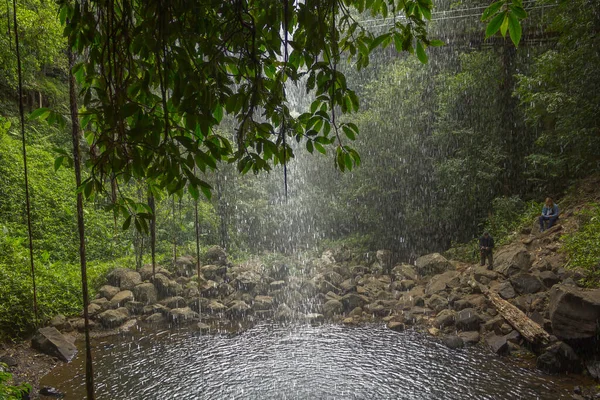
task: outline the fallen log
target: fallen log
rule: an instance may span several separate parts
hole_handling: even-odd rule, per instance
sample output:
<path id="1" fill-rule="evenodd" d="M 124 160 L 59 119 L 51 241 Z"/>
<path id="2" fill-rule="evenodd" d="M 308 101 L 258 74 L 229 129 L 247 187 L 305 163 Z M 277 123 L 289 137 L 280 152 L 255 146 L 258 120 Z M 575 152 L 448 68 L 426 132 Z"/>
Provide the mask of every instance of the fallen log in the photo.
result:
<path id="1" fill-rule="evenodd" d="M 482 288 L 482 291 L 489 299 L 496 308 L 500 315 L 529 342 L 536 345 L 546 346 L 550 341 L 550 335 L 538 324 L 532 320 L 524 313 L 516 307 L 500 297 L 497 293 Z"/>

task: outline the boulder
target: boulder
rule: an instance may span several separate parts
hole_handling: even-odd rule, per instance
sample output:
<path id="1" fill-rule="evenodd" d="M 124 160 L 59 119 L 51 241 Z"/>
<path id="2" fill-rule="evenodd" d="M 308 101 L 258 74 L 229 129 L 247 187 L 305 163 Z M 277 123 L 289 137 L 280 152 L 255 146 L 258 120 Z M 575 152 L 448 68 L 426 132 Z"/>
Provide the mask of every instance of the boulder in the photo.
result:
<path id="1" fill-rule="evenodd" d="M 340 283 L 339 287 L 343 293 L 355 292 L 356 290 L 356 285 L 353 278 L 344 280 L 342 283 Z"/>
<path id="2" fill-rule="evenodd" d="M 254 310 L 258 311 L 262 311 L 269 310 L 273 309 L 273 297 L 260 295 L 257 295 L 254 299 L 253 304 L 252 306 Z"/>
<path id="3" fill-rule="evenodd" d="M 549 313 L 553 334 L 560 339 L 568 340 L 573 339 L 589 339 L 596 338 L 598 322 L 600 319 L 600 289 L 586 290 L 571 286 L 562 284 L 558 285 L 554 285 L 550 291 L 549 300 Z"/>
<path id="4" fill-rule="evenodd" d="M 457 288 L 460 284 L 460 273 L 457 271 L 451 270 L 440 274 L 433 276 L 426 287 L 425 292 L 427 294 L 431 294 L 438 293 L 444 291 L 448 288 Z"/>
<path id="5" fill-rule="evenodd" d="M 194 275 L 197 269 L 197 265 L 194 258 L 190 256 L 181 256 L 176 259 L 175 264 L 176 275 L 185 277 L 189 277 Z"/>
<path id="6" fill-rule="evenodd" d="M 219 293 L 219 284 L 216 282 L 212 280 L 208 280 L 201 286 L 200 291 L 201 296 L 205 298 L 213 298 L 218 297 Z"/>
<path id="7" fill-rule="evenodd" d="M 70 362 L 77 352 L 76 346 L 68 340 L 54 327 L 47 327 L 38 329 L 37 333 L 32 340 L 32 347 L 46 354 L 60 359 L 65 362 Z"/>
<path id="8" fill-rule="evenodd" d="M 543 285 L 541 281 L 536 276 L 526 273 L 519 273 L 510 277 L 510 281 L 517 293 L 522 294 L 527 294 L 536 293 L 543 289 Z"/>
<path id="9" fill-rule="evenodd" d="M 362 307 L 368 303 L 368 299 L 364 296 L 357 294 L 353 293 L 349 293 L 342 297 L 341 302 L 343 306 L 344 312 L 348 312 L 352 310 L 357 307 Z"/>
<path id="10" fill-rule="evenodd" d="M 276 312 L 274 318 L 279 321 L 287 321 L 292 319 L 293 315 L 293 313 L 291 309 L 285 304 L 280 304 L 278 307 Z"/>
<path id="11" fill-rule="evenodd" d="M 50 320 L 50 325 L 55 328 L 62 331 L 71 331 L 73 328 L 69 322 L 64 315 L 60 314 L 58 314 Z"/>
<path id="12" fill-rule="evenodd" d="M 113 297 L 109 302 L 110 308 L 116 308 L 124 306 L 127 302 L 132 301 L 134 300 L 134 296 L 132 291 L 130 290 L 124 290 L 119 292 L 115 295 Z"/>
<path id="13" fill-rule="evenodd" d="M 315 313 L 309 313 L 304 316 L 304 317 L 306 321 L 307 322 L 311 324 L 316 324 L 324 322 L 324 316 L 323 314 Z"/>
<path id="14" fill-rule="evenodd" d="M 169 297 L 162 300 L 161 300 L 159 304 L 163 305 L 168 308 L 173 309 L 181 308 L 186 306 L 186 301 L 183 297 L 179 296 L 175 296 L 173 297 Z"/>
<path id="15" fill-rule="evenodd" d="M 546 270 L 539 273 L 539 279 L 541 280 L 545 287 L 550 288 L 554 285 L 560 282 L 560 278 L 553 272 L 550 270 Z"/>
<path id="16" fill-rule="evenodd" d="M 457 313 L 456 318 L 455 324 L 458 329 L 464 331 L 472 331 L 479 330 L 479 326 L 483 321 L 482 319 L 475 309 L 471 308 L 466 308 Z"/>
<path id="17" fill-rule="evenodd" d="M 405 326 L 403 322 L 395 321 L 390 321 L 387 325 L 388 329 L 398 332 L 401 332 L 405 330 Z"/>
<path id="18" fill-rule="evenodd" d="M 447 308 L 448 306 L 448 302 L 447 298 L 441 296 L 436 294 L 435 294 L 425 301 L 426 306 L 432 309 L 437 312 L 439 312 Z"/>
<path id="19" fill-rule="evenodd" d="M 151 280 L 153 275 L 152 266 L 150 265 L 145 265 L 144 267 L 139 270 L 139 271 L 142 281 L 149 281 Z M 155 269 L 155 274 L 160 274 L 168 278 L 168 279 L 172 279 L 172 273 L 164 268 L 157 266 Z"/>
<path id="20" fill-rule="evenodd" d="M 323 304 L 323 313 L 326 317 L 330 318 L 334 316 L 334 315 L 338 315 L 342 313 L 343 309 L 343 306 L 341 302 L 337 300 L 332 299 Z"/>
<path id="21" fill-rule="evenodd" d="M 582 362 L 572 348 L 565 343 L 559 341 L 551 345 L 536 359 L 536 367 L 548 373 L 554 373 L 571 372 L 578 373 L 582 371 L 583 367 Z"/>
<path id="22" fill-rule="evenodd" d="M 236 318 L 242 317 L 251 312 L 251 307 L 247 303 L 242 300 L 237 300 L 233 302 L 233 303 L 226 311 L 226 313 L 229 317 Z"/>
<path id="23" fill-rule="evenodd" d="M 530 254 L 524 246 L 520 244 L 516 245 L 506 246 L 499 250 L 495 256 L 494 270 L 500 273 L 506 277 L 509 277 L 518 273 L 528 271 L 532 264 L 532 259 Z"/>
<path id="24" fill-rule="evenodd" d="M 205 265 L 201 267 L 200 271 L 204 278 L 208 280 L 214 280 L 214 281 L 222 279 L 226 276 L 227 272 L 227 265 L 218 265 L 208 264 L 210 265 Z"/>
<path id="25" fill-rule="evenodd" d="M 389 250 L 378 250 L 376 253 L 376 258 L 379 263 L 382 267 L 384 273 L 389 274 L 391 273 L 392 265 L 392 252 Z"/>
<path id="26" fill-rule="evenodd" d="M 494 353 L 501 355 L 507 354 L 509 350 L 508 340 L 504 336 L 500 336 L 493 332 L 485 336 L 486 343 Z"/>
<path id="27" fill-rule="evenodd" d="M 415 281 L 419 278 L 414 267 L 408 264 L 401 264 L 395 266 L 392 270 L 392 274 L 396 280 L 401 280 L 405 279 Z"/>
<path id="28" fill-rule="evenodd" d="M 106 298 L 107 300 L 111 300 L 113 296 L 117 294 L 121 289 L 119 287 L 115 286 L 107 285 L 103 285 L 98 291 L 98 298 Z"/>
<path id="29" fill-rule="evenodd" d="M 455 324 L 456 316 L 456 312 L 451 310 L 444 310 L 437 314 L 437 315 L 433 323 L 434 327 L 438 328 L 439 329 L 443 328 L 447 326 L 451 326 Z"/>
<path id="30" fill-rule="evenodd" d="M 478 331 L 469 331 L 465 332 L 462 332 L 457 335 L 462 339 L 465 344 L 473 345 L 478 343 L 480 340 L 480 335 Z"/>
<path id="31" fill-rule="evenodd" d="M 160 313 L 166 316 L 168 314 L 169 310 L 168 308 L 160 304 L 150 304 L 152 305 L 147 305 L 143 307 L 142 312 L 142 314 L 147 315 L 156 313 Z"/>
<path id="32" fill-rule="evenodd" d="M 428 276 L 440 274 L 446 271 L 455 269 L 453 265 L 444 257 L 438 253 L 432 253 L 434 254 L 429 254 L 419 257 L 415 262 L 416 271 L 419 275 L 424 276 Z"/>
<path id="33" fill-rule="evenodd" d="M 157 302 L 158 298 L 157 291 L 155 287 L 152 283 L 146 282 L 135 286 L 132 291 L 135 299 L 143 303 L 148 304 L 152 304 Z"/>
<path id="34" fill-rule="evenodd" d="M 90 303 L 88 306 L 88 314 L 91 318 L 92 317 L 100 313 L 103 309 L 100 305 L 94 303 Z"/>
<path id="35" fill-rule="evenodd" d="M 476 281 L 482 284 L 487 285 L 492 281 L 498 279 L 498 273 L 492 270 L 488 270 L 485 266 L 476 266 L 473 271 L 473 276 Z"/>
<path id="36" fill-rule="evenodd" d="M 121 268 L 117 268 L 110 272 L 107 276 L 107 280 L 110 285 L 118 287 L 122 290 L 129 290 L 133 289 L 136 285 L 142 283 L 141 276 L 138 272 L 129 269 Z"/>
<path id="37" fill-rule="evenodd" d="M 125 308 L 128 310 L 129 314 L 135 315 L 139 315 L 143 313 L 143 310 L 145 305 L 143 302 L 135 301 L 131 301 L 125 304 Z"/>
<path id="38" fill-rule="evenodd" d="M 156 313 L 149 315 L 145 320 L 146 322 L 156 324 L 160 323 L 164 323 L 166 320 L 165 316 L 161 313 Z"/>
<path id="39" fill-rule="evenodd" d="M 450 335 L 452 336 L 446 336 L 442 338 L 442 342 L 449 348 L 452 349 L 456 349 L 464 347 L 464 342 L 462 338 L 458 336 L 454 335 Z"/>
<path id="40" fill-rule="evenodd" d="M 236 289 L 242 291 L 250 292 L 254 291 L 255 287 L 260 283 L 262 279 L 261 275 L 256 272 L 252 271 L 244 271 L 239 273 L 236 277 L 232 282 L 232 286 Z"/>
<path id="41" fill-rule="evenodd" d="M 493 290 L 501 297 L 506 300 L 516 297 L 516 293 L 512 285 L 509 281 L 504 281 L 493 287 Z"/>
<path id="42" fill-rule="evenodd" d="M 274 281 L 269 284 L 269 289 L 272 290 L 279 290 L 284 288 L 285 286 L 286 288 L 286 282 L 282 280 L 278 280 L 280 281 Z"/>
<path id="43" fill-rule="evenodd" d="M 227 308 L 225 305 L 218 301 L 214 300 L 209 303 L 206 308 L 209 313 L 220 313 L 224 312 Z"/>
<path id="44" fill-rule="evenodd" d="M 159 297 L 180 296 L 183 292 L 183 287 L 176 282 L 171 280 L 161 273 L 155 275 L 155 278 L 151 280 L 156 288 Z"/>
<path id="45" fill-rule="evenodd" d="M 212 246 L 205 252 L 204 258 L 207 263 L 211 263 L 217 265 L 227 265 L 227 255 L 224 249 L 219 246 Z"/>
<path id="46" fill-rule="evenodd" d="M 71 319 L 68 321 L 71 327 L 79 332 L 84 332 L 85 328 L 85 322 L 84 318 L 74 318 L 76 319 Z M 92 330 L 96 325 L 96 323 L 92 320 L 88 320 L 89 329 Z"/>
<path id="47" fill-rule="evenodd" d="M 98 318 L 101 324 L 106 328 L 115 328 L 123 324 L 129 317 L 119 310 L 107 310 L 98 315 Z"/>
<path id="48" fill-rule="evenodd" d="M 199 314 L 191 309 L 190 307 L 184 307 L 180 308 L 176 308 L 169 311 L 168 316 L 169 321 L 174 322 L 172 323 L 180 324 L 188 322 L 192 322 L 199 319 Z"/>

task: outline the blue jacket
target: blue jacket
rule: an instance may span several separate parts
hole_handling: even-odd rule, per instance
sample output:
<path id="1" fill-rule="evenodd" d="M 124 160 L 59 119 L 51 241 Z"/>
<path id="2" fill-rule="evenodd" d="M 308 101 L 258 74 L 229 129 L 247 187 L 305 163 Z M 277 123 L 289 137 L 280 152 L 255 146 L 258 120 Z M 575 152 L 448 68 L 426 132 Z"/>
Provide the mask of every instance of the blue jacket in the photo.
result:
<path id="1" fill-rule="evenodd" d="M 559 212 L 559 209 L 557 205 L 555 204 L 554 203 L 552 207 L 548 207 L 545 205 L 543 206 L 542 213 L 543 216 L 558 216 Z"/>

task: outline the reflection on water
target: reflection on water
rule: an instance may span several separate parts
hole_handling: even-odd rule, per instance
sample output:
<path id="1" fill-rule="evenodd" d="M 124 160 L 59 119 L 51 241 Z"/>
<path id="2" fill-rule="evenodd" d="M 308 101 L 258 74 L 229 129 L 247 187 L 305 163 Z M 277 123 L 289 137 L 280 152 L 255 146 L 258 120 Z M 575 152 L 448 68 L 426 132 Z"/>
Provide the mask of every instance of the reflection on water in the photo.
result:
<path id="1" fill-rule="evenodd" d="M 103 339 L 95 344 L 95 371 L 98 400 L 131 399 L 463 399 L 570 399 L 567 391 L 550 378 L 539 372 L 521 368 L 478 347 L 456 350 L 451 350 L 416 332 L 396 333 L 381 326 L 347 327 L 332 325 L 311 326 L 303 325 L 288 326 L 261 324 L 237 335 L 203 335 L 185 330 L 165 331 L 142 335 L 138 331 L 131 337 L 115 337 Z M 83 363 L 83 352 L 73 363 L 56 368 L 42 383 L 53 386 L 66 393 L 68 399 L 85 399 Z"/>

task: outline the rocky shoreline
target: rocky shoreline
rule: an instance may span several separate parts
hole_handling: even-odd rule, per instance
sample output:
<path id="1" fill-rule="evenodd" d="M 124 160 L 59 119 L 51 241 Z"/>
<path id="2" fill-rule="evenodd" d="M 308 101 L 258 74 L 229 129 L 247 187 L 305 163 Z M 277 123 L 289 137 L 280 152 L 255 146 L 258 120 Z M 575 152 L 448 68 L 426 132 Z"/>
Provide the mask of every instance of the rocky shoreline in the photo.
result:
<path id="1" fill-rule="evenodd" d="M 537 367 L 549 373 L 588 373 L 597 380 L 600 366 L 595 360 L 596 326 L 600 313 L 600 290 L 587 290 L 576 286 L 584 272 L 565 269 L 565 256 L 558 251 L 562 225 L 545 232 L 523 232 L 520 240 L 498 249 L 493 269 L 448 260 L 438 253 L 421 256 L 414 264 L 391 265 L 392 253 L 382 249 L 375 254 L 358 256 L 345 249 L 324 252 L 321 257 L 293 265 L 284 262 L 231 264 L 222 248 L 214 247 L 206 253 L 198 278 L 195 259 L 181 256 L 172 270 L 157 268 L 154 275 L 149 265 L 138 271 L 122 268 L 114 269 L 107 277 L 107 283 L 88 307 L 93 335 L 99 335 L 125 331 L 138 324 L 187 324 L 208 332 L 243 321 L 250 323 L 263 319 L 282 321 L 301 320 L 311 323 L 331 322 L 352 325 L 382 321 L 392 330 L 419 329 L 439 338 L 450 348 L 479 344 L 486 345 L 498 354 L 535 358 Z M 81 331 L 84 319 L 55 316 L 45 334 L 41 330 L 32 342 L 34 347 L 67 361 L 75 351 L 63 342 L 63 350 L 48 335 Z M 547 343 L 531 343 L 501 315 L 490 299 L 488 291 L 505 301 L 548 333 Z M 597 398 L 590 394 L 573 398 Z"/>

